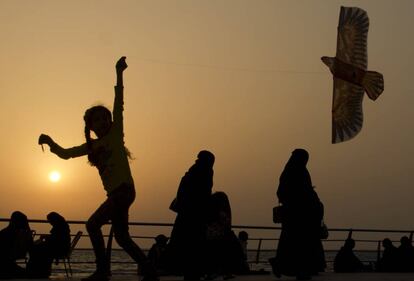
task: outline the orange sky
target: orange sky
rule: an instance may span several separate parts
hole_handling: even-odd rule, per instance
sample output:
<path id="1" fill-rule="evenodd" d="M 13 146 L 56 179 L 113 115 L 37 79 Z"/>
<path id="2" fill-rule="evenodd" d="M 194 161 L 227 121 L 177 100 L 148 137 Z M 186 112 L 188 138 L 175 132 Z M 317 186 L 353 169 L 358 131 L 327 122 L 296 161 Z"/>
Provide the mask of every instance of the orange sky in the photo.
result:
<path id="1" fill-rule="evenodd" d="M 225 191 L 230 196 L 235 224 L 271 225 L 271 209 L 276 203 L 275 193 L 279 176 L 292 150 L 297 147 L 307 148 L 310 153 L 309 171 L 326 208 L 326 220 L 329 227 L 352 227 L 413 228 L 414 169 L 412 164 L 414 136 L 412 130 L 414 96 L 413 89 L 414 42 L 412 34 L 414 1 L 327 1 L 242 1 L 29 1 L 3 0 L 0 4 L 0 128 L 2 135 L 0 142 L 0 217 L 8 217 L 13 210 L 21 210 L 31 218 L 44 218 L 49 211 L 58 211 L 68 219 L 86 219 L 106 197 L 97 171 L 88 165 L 85 158 L 65 161 L 48 152 L 43 153 L 36 141 L 40 133 L 48 133 L 64 147 L 83 143 L 83 111 L 100 102 L 112 108 L 115 61 L 124 54 L 129 65 L 125 75 L 125 128 L 126 144 L 136 159 L 130 163 L 137 189 L 137 198 L 130 212 L 131 221 L 173 222 L 174 214 L 167 208 L 175 195 L 180 178 L 192 164 L 199 149 L 210 149 L 216 156 L 214 189 Z M 337 145 L 330 144 L 331 122 L 332 77 L 320 60 L 321 55 L 335 55 L 337 25 L 340 5 L 361 7 L 367 10 L 371 22 L 368 38 L 369 68 L 383 73 L 385 78 L 385 92 L 375 103 L 364 98 L 364 125 L 361 133 L 353 140 Z M 48 181 L 48 173 L 55 169 L 61 171 L 62 179 L 57 184 Z"/>

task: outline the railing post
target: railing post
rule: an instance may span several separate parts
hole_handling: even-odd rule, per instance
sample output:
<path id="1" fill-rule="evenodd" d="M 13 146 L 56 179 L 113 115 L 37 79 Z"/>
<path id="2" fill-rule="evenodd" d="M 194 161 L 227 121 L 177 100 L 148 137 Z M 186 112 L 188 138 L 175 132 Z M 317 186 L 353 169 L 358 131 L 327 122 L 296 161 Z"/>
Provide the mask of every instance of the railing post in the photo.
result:
<path id="1" fill-rule="evenodd" d="M 113 234 L 113 226 L 111 225 L 110 231 L 107 243 L 106 252 L 106 257 L 108 265 L 109 273 L 111 270 L 111 252 L 112 248 Z"/>
<path id="2" fill-rule="evenodd" d="M 261 249 L 262 239 L 259 239 L 258 247 L 257 251 L 256 260 L 256 264 L 258 264 L 260 259 L 260 253 Z"/>
<path id="3" fill-rule="evenodd" d="M 381 241 L 382 243 L 381 239 L 379 242 L 378 240 L 377 251 L 377 267 L 379 266 L 381 257 Z"/>

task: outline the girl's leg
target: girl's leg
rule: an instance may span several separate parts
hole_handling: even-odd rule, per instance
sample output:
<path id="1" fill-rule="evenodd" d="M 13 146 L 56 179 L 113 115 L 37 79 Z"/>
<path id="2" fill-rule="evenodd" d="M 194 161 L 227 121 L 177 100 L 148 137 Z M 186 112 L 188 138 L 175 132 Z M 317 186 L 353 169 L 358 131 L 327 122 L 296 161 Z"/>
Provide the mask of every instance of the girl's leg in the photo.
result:
<path id="1" fill-rule="evenodd" d="M 135 198 L 135 191 L 133 186 L 123 186 L 119 187 L 113 197 L 116 206 L 113 210 L 111 218 L 114 232 L 115 239 L 120 246 L 142 267 L 144 275 L 149 277 L 149 279 L 156 280 L 156 273 L 155 269 L 139 246 L 133 241 L 129 234 L 128 217 L 129 208 Z"/>
<path id="2" fill-rule="evenodd" d="M 115 239 L 116 241 L 131 257 L 133 259 L 138 263 L 141 264 L 146 262 L 147 258 L 145 254 L 138 245 L 134 242 L 130 236 L 128 229 L 128 224 L 124 225 L 121 225 L 117 222 L 113 222 L 114 234 Z"/>
<path id="3" fill-rule="evenodd" d="M 148 259 L 144 253 L 141 249 L 131 238 L 127 229 L 118 225 L 113 224 L 114 229 L 114 233 L 115 239 L 119 245 L 123 248 L 140 267 L 142 270 L 142 274 L 146 277 L 142 280 L 154 281 L 158 280 L 157 274 L 156 270 L 154 266 Z"/>
<path id="4" fill-rule="evenodd" d="M 102 233 L 101 228 L 104 224 L 108 223 L 112 212 L 114 207 L 113 201 L 109 197 L 92 215 L 86 223 L 86 227 L 92 244 L 96 259 L 97 272 L 107 275 L 109 274 L 109 266 L 108 261 L 106 257 L 105 245 L 104 240 Z"/>

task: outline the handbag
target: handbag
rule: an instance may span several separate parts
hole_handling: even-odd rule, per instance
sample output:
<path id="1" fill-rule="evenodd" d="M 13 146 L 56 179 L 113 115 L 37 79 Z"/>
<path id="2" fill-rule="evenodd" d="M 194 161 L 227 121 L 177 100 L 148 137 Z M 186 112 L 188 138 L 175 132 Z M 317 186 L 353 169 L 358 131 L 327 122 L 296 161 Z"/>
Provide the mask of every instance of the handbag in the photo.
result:
<path id="1" fill-rule="evenodd" d="M 320 234 L 320 239 L 327 239 L 329 236 L 329 232 L 327 227 L 323 220 L 321 221 Z"/>
<path id="2" fill-rule="evenodd" d="M 282 205 L 278 205 L 278 206 L 273 207 L 273 222 L 276 224 L 282 223 L 283 215 L 283 207 Z"/>

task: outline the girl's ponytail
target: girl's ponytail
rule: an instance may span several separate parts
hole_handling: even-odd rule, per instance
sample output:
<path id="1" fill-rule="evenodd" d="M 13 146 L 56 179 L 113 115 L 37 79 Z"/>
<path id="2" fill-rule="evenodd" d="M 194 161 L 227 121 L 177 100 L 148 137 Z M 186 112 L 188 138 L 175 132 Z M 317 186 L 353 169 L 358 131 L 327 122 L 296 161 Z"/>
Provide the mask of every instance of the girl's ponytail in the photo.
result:
<path id="1" fill-rule="evenodd" d="M 88 160 L 90 165 L 95 166 L 96 166 L 95 159 L 93 152 L 92 145 L 92 140 L 90 134 L 90 130 L 87 124 L 86 119 L 85 121 L 85 125 L 84 132 L 87 146 L 88 152 Z"/>

